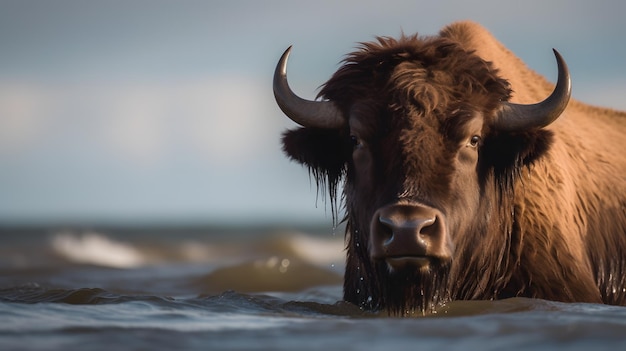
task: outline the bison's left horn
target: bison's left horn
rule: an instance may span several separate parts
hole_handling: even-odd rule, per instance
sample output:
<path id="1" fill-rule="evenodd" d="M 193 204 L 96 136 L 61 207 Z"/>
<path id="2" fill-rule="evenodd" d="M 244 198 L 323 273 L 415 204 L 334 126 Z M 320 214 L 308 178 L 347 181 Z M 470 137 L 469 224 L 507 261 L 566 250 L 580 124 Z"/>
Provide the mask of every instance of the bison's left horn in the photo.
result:
<path id="1" fill-rule="evenodd" d="M 333 102 L 329 101 L 312 101 L 303 99 L 298 96 L 291 90 L 287 81 L 286 71 L 287 63 L 291 48 L 290 46 L 284 53 L 277 64 L 274 75 L 273 84 L 273 88 L 276 101 L 283 112 L 293 121 L 305 127 L 313 127 L 329 129 L 338 128 L 345 124 L 345 120 L 341 112 Z"/>
<path id="2" fill-rule="evenodd" d="M 568 68 L 562 56 L 554 48 L 553 50 L 557 61 L 558 69 L 558 79 L 555 87 L 551 95 L 543 101 L 535 104 L 525 105 L 505 102 L 502 106 L 495 124 L 496 129 L 509 132 L 540 128 L 544 127 L 548 125 L 558 118 L 565 109 L 569 101 L 571 94 L 571 81 Z"/>

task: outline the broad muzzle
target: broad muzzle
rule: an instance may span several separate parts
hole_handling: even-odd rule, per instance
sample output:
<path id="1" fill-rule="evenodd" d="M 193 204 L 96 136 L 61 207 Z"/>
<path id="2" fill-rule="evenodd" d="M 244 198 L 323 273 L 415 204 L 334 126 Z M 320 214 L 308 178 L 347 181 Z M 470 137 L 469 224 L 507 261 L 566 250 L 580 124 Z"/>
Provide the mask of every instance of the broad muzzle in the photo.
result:
<path id="1" fill-rule="evenodd" d="M 444 215 L 438 209 L 419 203 L 398 203 L 383 207 L 376 211 L 371 221 L 369 248 L 370 257 L 375 261 L 385 261 L 391 270 L 398 270 L 412 267 L 421 269 L 430 265 L 434 260 L 443 261 L 450 260 L 452 255 L 452 244 L 446 228 Z"/>

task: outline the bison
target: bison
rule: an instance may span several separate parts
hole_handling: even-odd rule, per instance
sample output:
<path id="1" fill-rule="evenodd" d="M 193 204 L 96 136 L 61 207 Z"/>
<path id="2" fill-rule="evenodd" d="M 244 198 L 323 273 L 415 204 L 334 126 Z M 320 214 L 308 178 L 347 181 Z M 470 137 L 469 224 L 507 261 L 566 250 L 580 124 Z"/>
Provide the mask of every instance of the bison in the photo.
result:
<path id="1" fill-rule="evenodd" d="M 347 256 L 344 283 L 344 299 L 368 310 L 386 310 L 393 314 L 426 313 L 449 301 L 524 297 L 573 302 L 626 305 L 626 113 L 593 106 L 571 99 L 570 73 L 563 59 L 555 49 L 559 77 L 555 86 L 529 68 L 479 24 L 463 21 L 445 27 L 435 36 L 380 37 L 348 55 L 339 69 L 322 87 L 317 101 L 301 99 L 289 87 L 285 71 L 291 47 L 283 55 L 276 68 L 273 85 L 276 101 L 285 114 L 301 126 L 283 134 L 283 150 L 290 158 L 308 167 L 320 187 L 329 189 L 334 220 L 341 205 L 345 211 Z"/>

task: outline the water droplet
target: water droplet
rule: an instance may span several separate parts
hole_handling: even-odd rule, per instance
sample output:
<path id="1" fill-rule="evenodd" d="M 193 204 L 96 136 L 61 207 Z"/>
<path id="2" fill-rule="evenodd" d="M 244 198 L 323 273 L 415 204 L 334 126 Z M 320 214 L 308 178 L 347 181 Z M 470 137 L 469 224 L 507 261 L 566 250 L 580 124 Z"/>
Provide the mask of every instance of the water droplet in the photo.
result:
<path id="1" fill-rule="evenodd" d="M 357 289 L 356 292 L 358 294 L 360 294 L 360 289 Z"/>
<path id="2" fill-rule="evenodd" d="M 282 260 L 279 268 L 279 272 L 281 273 L 285 273 L 287 270 L 290 264 L 290 263 L 289 259 L 286 259 L 286 258 Z"/>

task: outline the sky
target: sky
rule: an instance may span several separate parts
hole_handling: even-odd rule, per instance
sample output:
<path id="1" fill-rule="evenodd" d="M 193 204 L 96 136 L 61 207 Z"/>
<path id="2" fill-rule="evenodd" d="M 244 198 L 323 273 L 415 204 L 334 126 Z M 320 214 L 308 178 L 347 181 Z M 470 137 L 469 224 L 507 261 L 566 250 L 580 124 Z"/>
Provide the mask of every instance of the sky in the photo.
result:
<path id="1" fill-rule="evenodd" d="M 551 47 L 563 53 L 573 76 L 573 97 L 586 102 L 626 110 L 626 20 L 626 1 L 465 1 L 461 0 L 423 1 L 237 1 L 135 1 L 1 0 L 0 5 L 0 224 L 85 223 L 135 224 L 331 222 L 330 205 L 326 204 L 306 170 L 281 154 L 280 134 L 295 125 L 276 107 L 271 90 L 272 75 L 278 58 L 289 45 L 294 45 L 289 64 L 289 78 L 293 89 L 302 97 L 313 98 L 320 87 L 339 66 L 341 59 L 361 42 L 373 40 L 377 36 L 397 36 L 403 33 L 436 34 L 444 25 L 466 18 L 481 23 L 528 65 L 554 82 L 556 69 Z"/>

